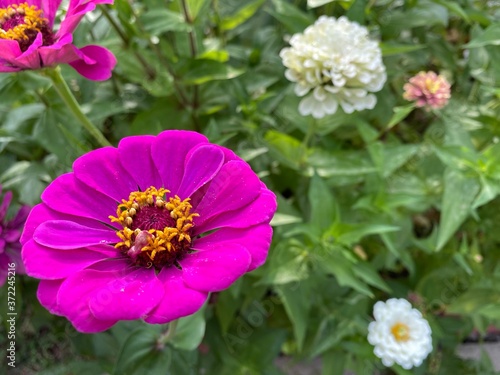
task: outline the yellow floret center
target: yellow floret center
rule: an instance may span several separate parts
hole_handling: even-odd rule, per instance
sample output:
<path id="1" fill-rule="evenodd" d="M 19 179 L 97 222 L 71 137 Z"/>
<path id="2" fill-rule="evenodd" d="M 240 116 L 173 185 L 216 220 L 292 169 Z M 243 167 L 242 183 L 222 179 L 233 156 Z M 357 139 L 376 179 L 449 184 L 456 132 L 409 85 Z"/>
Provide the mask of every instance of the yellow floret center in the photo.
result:
<path id="1" fill-rule="evenodd" d="M 149 267 L 153 265 L 158 268 L 172 264 L 189 249 L 192 240 L 191 235 L 191 229 L 193 225 L 193 219 L 199 215 L 191 212 L 192 206 L 189 198 L 181 200 L 177 195 L 166 199 L 166 195 L 171 192 L 163 188 L 150 187 L 144 191 L 131 192 L 128 200 L 124 200 L 117 207 L 116 216 L 109 216 L 110 220 L 121 224 L 124 228 L 116 233 L 121 241 L 114 246 L 131 257 L 137 264 Z"/>
<path id="2" fill-rule="evenodd" d="M 398 322 L 391 327 L 391 332 L 397 342 L 405 342 L 409 340 L 410 338 L 410 332 L 409 328 L 406 324 Z"/>
<path id="3" fill-rule="evenodd" d="M 14 4 L 10 5 L 6 8 L 0 8 L 0 38 L 21 41 L 30 39 L 33 32 L 42 32 L 42 29 L 47 26 L 48 20 L 42 16 L 43 12 L 35 6 L 27 3 L 22 3 L 20 4 Z"/>

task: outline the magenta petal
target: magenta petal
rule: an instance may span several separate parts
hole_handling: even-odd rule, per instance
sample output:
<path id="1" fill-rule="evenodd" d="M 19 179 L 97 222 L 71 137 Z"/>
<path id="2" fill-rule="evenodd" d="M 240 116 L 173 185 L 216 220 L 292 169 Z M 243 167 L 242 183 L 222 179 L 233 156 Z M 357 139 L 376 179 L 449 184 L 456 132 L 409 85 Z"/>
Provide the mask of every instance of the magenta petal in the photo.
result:
<path id="1" fill-rule="evenodd" d="M 156 138 L 152 145 L 151 155 L 162 179 L 163 183 L 163 187 L 169 190 L 174 194 L 176 194 L 184 173 L 185 159 L 190 150 L 198 144 L 208 142 L 206 137 L 196 132 L 172 130 L 160 133 Z"/>
<path id="2" fill-rule="evenodd" d="M 200 291 L 212 292 L 219 291 L 227 288 L 247 271 L 251 263 L 251 256 L 244 246 L 237 244 L 233 244 L 230 249 L 223 245 L 218 246 L 214 245 L 210 250 L 205 251 L 201 251 L 187 255 L 185 259 L 179 261 L 182 267 L 183 277 L 184 281 L 187 286 Z"/>
<path id="3" fill-rule="evenodd" d="M 41 196 L 42 201 L 49 207 L 54 210 L 59 212 L 82 217 L 99 220 L 112 225 L 109 216 L 116 214 L 117 202 L 111 198 L 92 189 L 80 182 L 75 178 L 73 173 L 68 173 L 60 176 L 53 181 L 45 190 Z"/>
<path id="4" fill-rule="evenodd" d="M 155 136 L 134 136 L 124 138 L 119 143 L 118 148 L 119 156 L 122 166 L 128 170 L 135 180 L 137 184 L 143 191 L 152 186 L 159 188 L 163 185 L 157 169 L 151 157 L 151 146 Z"/>
<path id="5" fill-rule="evenodd" d="M 56 39 L 60 36 L 68 33 L 72 33 L 74 31 L 85 14 L 95 9 L 96 4 L 112 4 L 114 0 L 70 0 L 67 13 L 65 17 L 61 23 L 60 27 L 56 35 Z"/>
<path id="6" fill-rule="evenodd" d="M 11 191 L 7 191 L 9 192 L 6 192 L 0 205 L 0 222 L 3 222 L 7 213 L 9 207 L 13 197 L 13 193 Z"/>
<path id="7" fill-rule="evenodd" d="M 141 268 L 121 276 L 117 273 L 107 283 L 98 281 L 101 286 L 96 288 L 94 294 L 89 300 L 90 309 L 96 318 L 104 320 L 133 320 L 145 317 L 161 300 L 164 294 L 164 289 L 162 283 L 157 279 L 154 268 L 150 269 Z"/>
<path id="8" fill-rule="evenodd" d="M 112 147 L 105 147 L 90 152 L 76 159 L 73 165 L 75 177 L 86 185 L 120 202 L 124 199 L 128 200 L 130 193 L 138 190 L 138 186 L 128 172 L 122 166 L 119 159 L 118 150 Z"/>
<path id="9" fill-rule="evenodd" d="M 114 272 L 104 272 L 92 270 L 84 270 L 69 277 L 62 283 L 57 296 L 57 301 L 60 313 L 69 319 L 77 330 L 84 333 L 93 333 L 103 331 L 114 325 L 118 319 L 106 320 L 102 320 L 95 318 L 90 309 L 89 304 L 89 300 L 95 297 L 96 291 L 98 288 L 114 279 Z"/>
<path id="10" fill-rule="evenodd" d="M 117 61 L 111 51 L 103 47 L 95 45 L 88 45 L 77 50 L 77 52 L 80 56 L 81 59 L 70 62 L 69 65 L 75 69 L 78 73 L 89 80 L 100 81 L 109 79 L 112 75 L 112 71 L 116 65 Z"/>
<path id="11" fill-rule="evenodd" d="M 23 53 L 21 52 L 18 41 L 6 39 L 0 39 L 0 59 L 10 63 L 15 66 L 15 59 L 20 56 Z"/>
<path id="12" fill-rule="evenodd" d="M 79 55 L 76 48 L 71 44 L 73 39 L 72 34 L 66 34 L 55 43 L 51 45 L 47 46 L 43 46 L 39 48 L 38 52 L 42 61 L 44 66 L 47 67 L 59 64 L 68 63 L 80 59 Z"/>
<path id="13" fill-rule="evenodd" d="M 20 241 L 23 244 L 32 238 L 34 232 L 39 225 L 47 221 L 58 220 L 64 220 L 71 221 L 84 226 L 99 229 L 109 228 L 99 221 L 82 217 L 65 214 L 51 210 L 43 203 L 41 203 L 32 208 L 25 225 Z"/>
<path id="14" fill-rule="evenodd" d="M 54 20 L 57 10 L 60 6 L 61 0 L 41 0 L 41 9 L 43 10 L 44 14 L 43 14 L 45 18 L 49 21 L 49 27 L 52 28 L 53 26 Z"/>
<path id="15" fill-rule="evenodd" d="M 221 149 L 217 146 L 209 144 L 203 144 L 193 149 L 187 156 L 184 171 L 184 175 L 176 194 L 183 199 L 188 197 L 213 178 L 220 169 L 224 161 L 224 154 Z"/>
<path id="16" fill-rule="evenodd" d="M 43 42 L 43 37 L 40 31 L 33 42 L 26 51 L 25 51 L 15 59 L 16 65 L 21 67 L 25 69 L 29 69 L 34 70 L 42 68 L 40 57 L 38 53 L 38 49 L 42 46 Z"/>
<path id="17" fill-rule="evenodd" d="M 91 251 L 87 249 L 59 250 L 50 248 L 37 244 L 34 240 L 30 240 L 23 246 L 22 253 L 22 258 L 28 275 L 37 278 L 51 280 L 68 277 L 76 272 L 84 269 L 90 265 L 107 258 L 111 256 L 112 252 L 108 255 L 101 252 Z"/>
<path id="18" fill-rule="evenodd" d="M 55 220 L 42 223 L 34 232 L 33 238 L 38 244 L 57 249 L 73 249 L 86 247 L 99 244 L 106 244 L 117 243 L 121 241 L 114 230 L 108 229 L 99 229 L 87 227 L 71 221 L 59 220 Z"/>
<path id="19" fill-rule="evenodd" d="M 194 241 L 192 248 L 196 250 L 205 251 L 209 251 L 215 248 L 222 247 L 226 247 L 227 251 L 230 253 L 234 245 L 244 245 L 246 249 L 250 254 L 252 259 L 247 273 L 262 265 L 265 261 L 267 257 L 273 234 L 272 227 L 268 224 L 262 224 L 248 228 L 241 229 L 225 228 L 220 229 L 215 232 Z"/>
<path id="20" fill-rule="evenodd" d="M 273 216 L 277 208 L 277 202 L 275 194 L 267 189 L 262 189 L 260 194 L 255 200 L 244 207 L 237 210 L 224 212 L 203 223 L 203 225 L 197 225 L 194 229 L 196 235 L 210 230 L 223 227 L 244 228 L 262 223 L 269 223 Z"/>
<path id="21" fill-rule="evenodd" d="M 242 161 L 231 161 L 224 165 L 211 182 L 209 187 L 204 197 L 193 211 L 201 215 L 195 219 L 196 226 L 201 226 L 211 218 L 224 212 L 242 208 L 257 198 L 261 189 L 261 184 L 257 175 L 253 172 L 248 164 Z"/>
<path id="22" fill-rule="evenodd" d="M 59 279 L 57 280 L 41 280 L 38 287 L 37 294 L 38 299 L 42 306 L 43 306 L 52 314 L 61 315 L 60 311 L 57 304 L 57 295 L 61 286 L 65 279 Z"/>
<path id="23" fill-rule="evenodd" d="M 157 277 L 163 285 L 165 293 L 161 301 L 148 315 L 145 321 L 152 324 L 163 324 L 179 318 L 193 314 L 201 308 L 205 302 L 208 296 L 208 292 L 201 292 L 190 288 L 185 285 L 182 278 L 182 272 L 174 267 L 162 269 Z"/>

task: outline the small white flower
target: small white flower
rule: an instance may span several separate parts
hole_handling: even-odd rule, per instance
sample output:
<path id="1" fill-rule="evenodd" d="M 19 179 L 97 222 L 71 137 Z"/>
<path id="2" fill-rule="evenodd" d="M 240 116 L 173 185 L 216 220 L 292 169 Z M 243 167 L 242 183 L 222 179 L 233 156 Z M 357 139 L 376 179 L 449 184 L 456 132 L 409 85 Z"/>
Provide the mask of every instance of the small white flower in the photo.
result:
<path id="1" fill-rule="evenodd" d="M 377 357 L 381 358 L 384 365 L 388 367 L 396 363 L 406 369 L 420 366 L 432 350 L 431 328 L 420 312 L 412 307 L 410 303 L 404 299 L 397 299 L 393 298 L 386 301 L 385 303 L 380 301 L 375 304 L 373 312 L 375 321 L 370 323 L 368 329 L 368 340 L 370 344 L 374 345 L 374 353 Z"/>
<path id="2" fill-rule="evenodd" d="M 368 109 L 373 109 L 376 103 L 376 98 L 372 93 L 381 90 L 386 80 L 386 73 L 378 43 L 369 39 L 367 29 L 355 22 L 351 22 L 345 17 L 336 18 L 321 16 L 313 25 L 309 26 L 302 34 L 294 34 L 289 41 L 291 47 L 287 47 L 281 50 L 280 55 L 286 68 L 285 77 L 295 83 L 295 93 L 299 96 L 304 96 L 299 106 L 299 112 L 303 115 L 311 115 L 316 118 L 321 118 L 328 114 L 336 113 L 339 104 L 346 113 Z"/>

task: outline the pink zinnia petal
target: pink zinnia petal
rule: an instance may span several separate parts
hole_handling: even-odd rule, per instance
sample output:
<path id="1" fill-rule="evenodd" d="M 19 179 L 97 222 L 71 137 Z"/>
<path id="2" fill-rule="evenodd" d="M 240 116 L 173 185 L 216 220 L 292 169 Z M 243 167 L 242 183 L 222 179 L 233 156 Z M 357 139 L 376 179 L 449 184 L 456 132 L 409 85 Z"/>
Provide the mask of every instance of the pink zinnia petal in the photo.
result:
<path id="1" fill-rule="evenodd" d="M 271 226 L 265 224 L 261 224 L 256 226 L 242 229 L 223 228 L 200 239 L 193 245 L 194 249 L 202 251 L 209 251 L 215 248 L 226 246 L 228 252 L 232 252 L 233 246 L 240 244 L 245 244 L 245 248 L 250 254 L 252 259 L 249 267 L 247 271 L 249 272 L 261 266 L 265 262 L 272 237 L 273 232 Z"/>
<path id="2" fill-rule="evenodd" d="M 252 259 L 250 254 L 246 248 L 234 242 L 229 250 L 224 244 L 214 245 L 210 250 L 197 252 L 178 262 L 182 265 L 183 281 L 190 287 L 196 290 L 211 292 L 220 291 L 228 288 L 231 284 L 248 271 Z"/>
<path id="3" fill-rule="evenodd" d="M 206 137 L 198 133 L 193 132 L 179 131 L 174 131 L 160 133 L 152 145 L 151 153 L 155 164 L 163 181 L 163 186 L 171 191 L 176 191 L 181 182 L 184 172 L 185 159 L 190 150 L 200 143 L 207 143 L 208 141 Z"/>
<path id="4" fill-rule="evenodd" d="M 6 36 L 13 39 L 0 39 L 0 72 L 9 72 L 23 70 L 33 70 L 63 64 L 69 64 L 83 76 L 91 80 L 104 80 L 110 78 L 112 69 L 116 66 L 116 59 L 110 51 L 103 47 L 91 45 L 79 48 L 72 44 L 72 34 L 78 24 L 86 13 L 95 9 L 96 4 L 113 2 L 109 0 L 71 0 L 67 11 L 57 32 L 53 30 L 54 19 L 62 0 L 47 0 L 7 1 L 0 1 L 0 6 L 3 10 L 7 21 L 11 22 L 9 17 L 15 17 L 15 24 L 10 25 L 18 28 L 16 32 Z M 28 13 L 28 7 L 35 8 Z M 19 15 L 26 15 L 26 18 L 20 18 Z M 19 22 L 25 23 L 19 26 Z"/>
<path id="5" fill-rule="evenodd" d="M 180 185 L 176 193 L 181 197 L 188 197 L 208 182 L 219 172 L 224 160 L 224 154 L 217 145 L 203 144 L 193 149 L 187 156 L 184 169 L 185 171 Z"/>
<path id="6" fill-rule="evenodd" d="M 41 305 L 45 307 L 50 313 L 58 315 L 62 315 L 58 307 L 57 300 L 57 296 L 60 288 L 65 279 L 59 279 L 57 280 L 41 280 L 38 287 L 37 293 L 37 297 Z"/>
<path id="7" fill-rule="evenodd" d="M 7 212 L 13 199 L 13 193 L 8 191 L 2 196 L 0 196 L 0 287 L 3 286 L 7 278 L 9 270 L 12 271 L 12 263 L 15 263 L 14 270 L 16 274 L 24 274 L 26 273 L 21 254 L 21 244 L 19 241 L 22 229 L 24 225 L 30 209 L 28 206 L 22 206 L 16 213 L 12 219 L 7 220 Z M 2 187 L 0 184 L 0 195 L 2 192 Z"/>
<path id="8" fill-rule="evenodd" d="M 65 316 L 82 332 L 96 332 L 107 328 L 119 320 L 143 319 L 151 323 L 163 323 L 194 313 L 205 303 L 209 292 L 223 290 L 244 274 L 264 264 L 273 234 L 269 223 L 276 208 L 276 197 L 265 186 L 247 164 L 228 149 L 212 144 L 201 134 L 185 131 L 165 131 L 156 137 L 140 136 L 125 138 L 117 148 L 109 147 L 93 151 L 79 158 L 74 164 L 74 172 L 57 177 L 42 194 L 43 203 L 35 207 L 28 218 L 23 237 L 23 258 L 29 275 L 44 280 L 58 280 L 58 283 L 44 283 L 39 297 L 50 311 Z M 83 296 L 77 302 L 72 295 Z"/>
<path id="9" fill-rule="evenodd" d="M 137 184 L 125 168 L 123 168 L 119 160 L 118 150 L 113 147 L 105 147 L 86 154 L 80 157 L 73 163 L 74 175 L 77 179 L 89 187 L 106 195 L 119 202 L 123 199 L 128 198 L 130 192 L 137 190 Z M 95 173 L 96 168 L 100 169 L 100 173 Z"/>
<path id="10" fill-rule="evenodd" d="M 403 98 L 409 101 L 414 101 L 417 107 L 424 107 L 427 109 L 439 109 L 443 107 L 447 104 L 450 97 L 450 85 L 444 76 L 438 75 L 434 72 L 420 72 L 415 76 L 409 79 L 409 82 L 404 85 L 404 91 Z"/>
<path id="11" fill-rule="evenodd" d="M 134 136 L 122 139 L 118 145 L 118 151 L 121 164 L 133 177 L 139 187 L 144 190 L 151 186 L 161 186 L 162 182 L 161 178 L 151 156 L 151 146 L 156 137 L 152 136 Z"/>
<path id="12" fill-rule="evenodd" d="M 114 255 L 111 251 L 107 254 L 95 251 L 90 251 L 86 248 L 81 249 L 61 250 L 47 247 L 37 244 L 34 240 L 30 240 L 23 246 L 22 257 L 27 272 L 30 276 L 42 279 L 53 280 L 68 277 L 78 271 L 80 271 L 93 264 L 101 260 L 106 259 Z"/>
<path id="13" fill-rule="evenodd" d="M 91 80 L 100 81 L 108 79 L 111 77 L 112 71 L 116 65 L 117 61 L 113 54 L 107 49 L 103 47 L 95 45 L 88 45 L 75 51 L 79 55 L 79 59 L 71 62 L 68 64 L 72 67 L 80 74 L 86 78 Z"/>
<path id="14" fill-rule="evenodd" d="M 74 222 L 63 220 L 47 221 L 38 226 L 33 235 L 33 238 L 38 244 L 56 249 L 71 249 L 82 248 L 102 244 L 113 244 L 120 241 L 114 230 L 108 229 L 95 228 L 82 225 Z M 114 250 L 112 246 L 109 250 Z"/>
<path id="15" fill-rule="evenodd" d="M 145 321 L 149 323 L 158 324 L 162 324 L 192 314 L 200 309 L 206 301 L 208 297 L 208 293 L 192 289 L 186 286 L 182 278 L 182 271 L 172 267 L 163 269 L 158 275 L 158 279 L 162 282 L 165 292 L 164 296 L 156 308 L 151 311 Z"/>
<path id="16" fill-rule="evenodd" d="M 76 180 L 73 173 L 68 173 L 60 176 L 49 185 L 42 194 L 41 199 L 47 206 L 54 210 L 62 213 L 94 219 L 109 223 L 109 215 L 115 213 L 117 201 L 90 188 Z M 92 201 L 92 206 L 87 203 Z"/>
<path id="17" fill-rule="evenodd" d="M 103 320 L 133 320 L 145 317 L 162 300 L 164 293 L 163 286 L 156 276 L 154 269 L 147 269 L 141 268 L 121 276 L 113 272 L 103 273 L 97 273 L 100 271 L 87 271 L 94 272 L 97 277 L 91 281 L 96 285 L 95 291 L 89 299 L 89 306 L 91 311 L 96 318 Z"/>
<path id="18" fill-rule="evenodd" d="M 196 221 L 196 225 L 201 225 L 209 219 L 224 212 L 242 208 L 254 200 L 258 195 L 260 191 L 260 180 L 246 163 L 242 161 L 230 161 L 224 165 L 216 176 L 211 182 L 209 187 L 204 197 L 195 208 L 196 212 L 201 216 Z"/>
<path id="19" fill-rule="evenodd" d="M 96 289 L 100 287 L 102 283 L 111 281 L 113 277 L 113 273 L 90 270 L 86 270 L 76 273 L 68 277 L 62 284 L 57 294 L 57 310 L 71 321 L 75 328 L 80 332 L 89 333 L 99 332 L 108 329 L 116 323 L 118 319 L 103 320 L 97 319 L 91 311 L 89 306 L 89 302 L 95 295 Z"/>

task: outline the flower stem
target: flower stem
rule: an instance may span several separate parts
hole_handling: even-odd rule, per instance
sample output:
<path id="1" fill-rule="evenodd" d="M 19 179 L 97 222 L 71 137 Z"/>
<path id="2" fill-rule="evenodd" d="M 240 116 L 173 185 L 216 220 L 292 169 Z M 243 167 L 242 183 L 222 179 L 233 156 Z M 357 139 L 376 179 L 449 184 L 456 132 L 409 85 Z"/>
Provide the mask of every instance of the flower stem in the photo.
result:
<path id="1" fill-rule="evenodd" d="M 79 104 L 65 81 L 58 67 L 51 69 L 46 69 L 45 73 L 52 81 L 54 87 L 57 92 L 66 105 L 67 107 L 84 128 L 98 143 L 102 147 L 111 145 L 101 132 L 88 118 L 83 112 Z"/>
<path id="2" fill-rule="evenodd" d="M 312 138 L 315 134 L 317 126 L 317 120 L 313 118 L 307 130 L 307 132 L 304 138 L 301 146 L 302 150 L 301 149 L 302 154 L 300 159 L 301 163 L 305 164 L 307 155 L 307 151 L 309 146 L 309 144 Z"/>
<path id="3" fill-rule="evenodd" d="M 158 342 L 159 344 L 163 345 L 167 343 L 175 336 L 176 330 L 178 323 L 178 319 L 169 323 L 167 331 L 159 337 Z"/>

